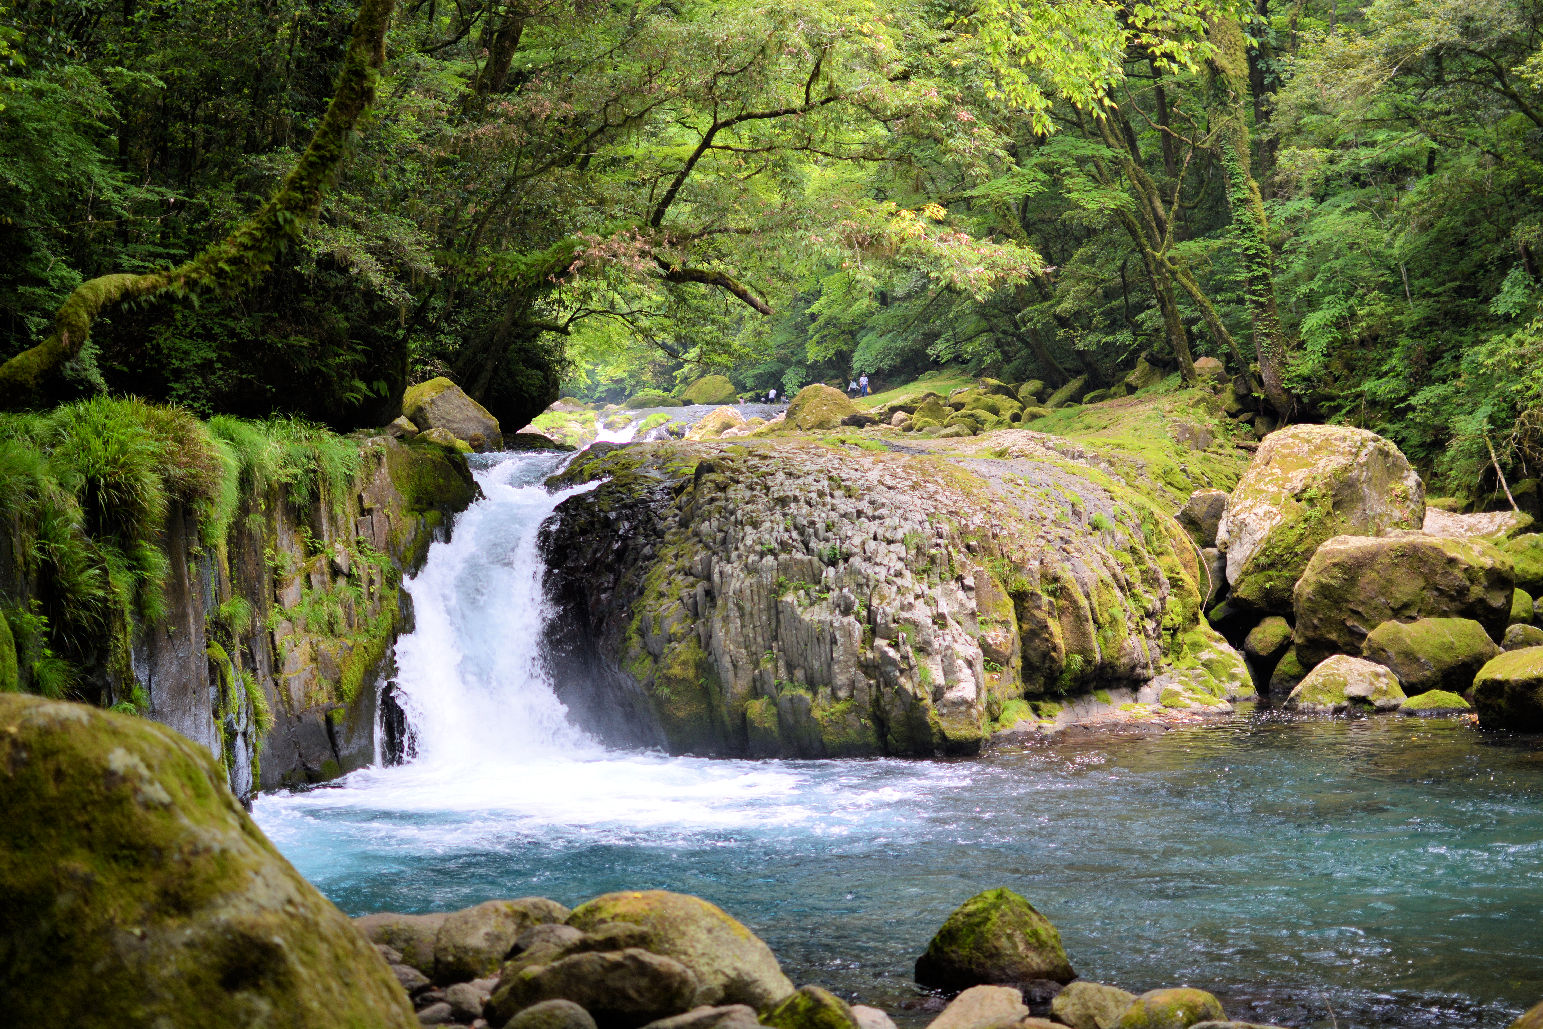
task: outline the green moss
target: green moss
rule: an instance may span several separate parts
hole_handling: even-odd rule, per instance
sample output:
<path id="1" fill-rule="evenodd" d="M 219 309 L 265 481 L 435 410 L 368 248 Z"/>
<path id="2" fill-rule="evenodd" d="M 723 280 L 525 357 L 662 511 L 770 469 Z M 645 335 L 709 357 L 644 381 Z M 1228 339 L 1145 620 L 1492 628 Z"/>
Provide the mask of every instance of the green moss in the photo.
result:
<path id="1" fill-rule="evenodd" d="M 1121 1016 L 1114 1029 L 1185 1029 L 1200 1022 L 1222 1022 L 1226 1018 L 1224 1010 L 1216 997 L 1204 991 L 1191 988 L 1176 988 L 1151 991 L 1140 996 Z"/>
<path id="2" fill-rule="evenodd" d="M 681 398 L 687 405 L 712 405 L 731 404 L 738 398 L 734 385 L 725 375 L 709 375 L 698 380 L 682 391 Z"/>
<path id="3" fill-rule="evenodd" d="M 1075 978 L 1056 928 L 1023 897 L 1006 888 L 992 888 L 969 899 L 950 915 L 916 964 L 916 978 L 920 984 L 954 991 L 981 983 L 1021 982 L 1036 978 L 1065 982 Z"/>
<path id="4" fill-rule="evenodd" d="M 1400 712 L 1455 711 L 1471 711 L 1471 706 L 1458 694 L 1442 690 L 1432 690 L 1407 699 L 1400 707 Z"/>
<path id="5" fill-rule="evenodd" d="M 14 692 L 20 689 L 19 667 L 14 639 L 7 618 L 0 614 L 0 692 Z"/>
<path id="6" fill-rule="evenodd" d="M 820 987 L 806 985 L 762 1016 L 762 1024 L 773 1029 L 857 1029 L 857 1023 L 847 1003 Z"/>
<path id="7" fill-rule="evenodd" d="M 1001 712 L 995 722 L 995 727 L 1000 730 L 1009 728 L 1023 720 L 1037 719 L 1033 706 L 1027 701 L 1021 698 L 1015 698 L 1006 701 L 1002 706 Z"/>

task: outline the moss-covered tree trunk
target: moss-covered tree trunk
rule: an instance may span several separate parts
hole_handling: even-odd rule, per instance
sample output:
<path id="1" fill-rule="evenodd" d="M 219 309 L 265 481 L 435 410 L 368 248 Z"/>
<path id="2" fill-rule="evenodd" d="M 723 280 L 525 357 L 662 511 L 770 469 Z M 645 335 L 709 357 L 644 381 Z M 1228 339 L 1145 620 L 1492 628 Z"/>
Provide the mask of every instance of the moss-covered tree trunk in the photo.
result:
<path id="1" fill-rule="evenodd" d="M 7 360 L 0 368 L 0 407 L 32 406 L 45 399 L 47 387 L 61 365 L 79 355 L 97 318 L 121 303 L 162 294 L 186 295 L 201 290 L 233 290 L 260 277 L 300 234 L 317 211 L 344 158 L 355 126 L 374 98 L 379 69 L 384 62 L 384 40 L 395 0 L 362 0 L 335 94 L 306 150 L 275 193 L 259 209 L 223 239 L 180 266 L 145 274 L 113 273 L 88 280 L 75 289 L 56 314 L 53 331 L 43 342 Z"/>
<path id="2" fill-rule="evenodd" d="M 1269 240 L 1269 223 L 1261 192 L 1251 168 L 1250 131 L 1247 118 L 1250 92 L 1247 45 L 1240 22 L 1230 17 L 1217 17 L 1210 22 L 1209 37 L 1215 52 L 1209 63 L 1218 156 L 1227 178 L 1227 194 L 1245 273 L 1247 298 L 1252 312 L 1259 377 L 1266 400 L 1282 418 L 1289 417 L 1295 405 L 1293 397 L 1283 382 L 1287 339 L 1280 320 L 1273 280 L 1274 256 Z"/>

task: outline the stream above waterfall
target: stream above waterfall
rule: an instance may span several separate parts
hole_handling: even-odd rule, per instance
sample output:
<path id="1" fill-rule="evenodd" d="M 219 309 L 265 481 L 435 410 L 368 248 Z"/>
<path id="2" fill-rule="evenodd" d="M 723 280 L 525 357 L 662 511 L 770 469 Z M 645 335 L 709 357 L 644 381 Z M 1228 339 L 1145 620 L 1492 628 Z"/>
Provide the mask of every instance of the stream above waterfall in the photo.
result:
<path id="1" fill-rule="evenodd" d="M 1004 884 L 1025 895 L 1057 925 L 1079 975 L 1137 990 L 1185 983 L 1217 992 L 1235 1018 L 1303 1027 L 1503 1027 L 1543 992 L 1543 754 L 1459 722 L 1409 719 L 1293 720 L 1261 713 L 1156 735 L 1079 733 L 970 761 L 719 761 L 607 750 L 564 717 L 537 646 L 546 611 L 534 531 L 560 500 L 539 485 L 564 458 L 560 454 L 479 459 L 484 499 L 467 511 L 410 585 L 418 628 L 397 644 L 398 686 L 416 757 L 406 765 L 364 769 L 329 787 L 259 798 L 256 819 L 298 869 L 347 912 L 451 910 L 494 897 L 542 895 L 571 905 L 608 890 L 670 888 L 717 902 L 768 941 L 795 982 L 819 984 L 907 1017 L 912 962 L 954 906 L 981 889 Z"/>

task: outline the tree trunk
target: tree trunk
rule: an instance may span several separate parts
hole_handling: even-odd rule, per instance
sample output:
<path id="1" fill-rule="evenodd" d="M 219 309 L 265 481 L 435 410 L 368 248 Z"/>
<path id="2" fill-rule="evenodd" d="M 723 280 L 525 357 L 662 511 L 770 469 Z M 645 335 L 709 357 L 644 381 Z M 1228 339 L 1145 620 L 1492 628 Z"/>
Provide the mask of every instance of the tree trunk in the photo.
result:
<path id="1" fill-rule="evenodd" d="M 1290 417 L 1296 403 L 1284 384 L 1286 338 L 1279 316 L 1273 280 L 1273 254 L 1269 241 L 1269 225 L 1259 186 L 1252 173 L 1247 109 L 1249 92 L 1246 41 L 1238 20 L 1220 16 L 1210 22 L 1209 37 L 1215 51 L 1209 66 L 1219 146 L 1218 157 L 1227 176 L 1227 195 L 1232 214 L 1232 221 L 1245 271 L 1245 287 L 1253 318 L 1255 347 L 1261 383 L 1267 402 L 1283 420 Z"/>
<path id="2" fill-rule="evenodd" d="M 179 267 L 148 273 L 103 275 L 80 284 L 57 312 L 53 332 L 42 342 L 0 364 L 0 406 L 15 408 L 38 404 L 58 367 L 80 354 L 95 320 L 122 302 L 168 292 L 179 296 L 199 290 L 231 290 L 261 277 L 314 216 L 347 151 L 348 140 L 361 115 L 373 101 L 379 69 L 384 60 L 384 39 L 395 0 L 362 0 L 336 91 L 319 127 L 298 162 L 267 202 L 226 237 Z"/>

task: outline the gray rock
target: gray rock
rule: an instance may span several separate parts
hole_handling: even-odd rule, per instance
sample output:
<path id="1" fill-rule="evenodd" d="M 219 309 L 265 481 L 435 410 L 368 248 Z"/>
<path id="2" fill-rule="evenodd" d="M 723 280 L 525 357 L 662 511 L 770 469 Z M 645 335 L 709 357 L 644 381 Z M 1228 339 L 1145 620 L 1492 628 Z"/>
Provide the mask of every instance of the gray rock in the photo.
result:
<path id="1" fill-rule="evenodd" d="M 441 984 L 462 982 L 496 972 L 522 933 L 538 924 L 559 923 L 567 918 L 570 910 L 546 898 L 522 898 L 515 900 L 491 900 L 446 916 L 435 936 L 433 979 Z"/>
<path id="2" fill-rule="evenodd" d="M 518 954 L 540 945 L 551 946 L 565 952 L 571 948 L 586 935 L 581 931 L 565 924 L 539 924 L 525 931 L 516 940 L 511 953 Z"/>
<path id="3" fill-rule="evenodd" d="M 1368 661 L 1343 655 L 1334 655 L 1315 667 L 1290 694 L 1285 705 L 1287 709 L 1316 714 L 1331 714 L 1343 712 L 1354 706 L 1380 711 L 1397 710 L 1407 699 L 1395 675 L 1384 666 Z"/>
<path id="4" fill-rule="evenodd" d="M 660 1019 L 685 1012 L 692 1007 L 700 987 L 697 977 L 681 962 L 636 948 L 615 952 L 591 952 L 568 955 L 548 965 L 534 965 L 503 975 L 484 1012 L 493 1025 L 532 1005 L 548 1000 L 563 999 L 573 1001 L 591 1014 L 600 1029 L 634 1029 Z"/>
<path id="5" fill-rule="evenodd" d="M 418 1022 L 422 1025 L 441 1025 L 450 1024 L 455 1020 L 451 1005 L 445 1002 L 439 1002 L 420 1010 L 417 1014 Z"/>
<path id="6" fill-rule="evenodd" d="M 491 994 L 491 989 L 479 986 L 473 982 L 452 984 L 445 991 L 445 999 L 450 1006 L 457 1021 L 468 1023 L 482 1017 L 485 1004 Z"/>
<path id="7" fill-rule="evenodd" d="M 496 418 L 447 378 L 439 377 L 409 388 L 403 396 L 403 415 L 420 430 L 444 429 L 457 439 L 464 441 L 475 451 L 498 450 L 502 445 L 502 434 Z"/>
<path id="8" fill-rule="evenodd" d="M 1055 1019 L 1075 1029 L 1114 1029 L 1120 1018 L 1136 999 L 1135 994 L 1113 986 L 1078 980 L 1068 984 L 1051 1002 L 1051 1012 Z"/>
<path id="9" fill-rule="evenodd" d="M 447 916 L 443 913 L 417 915 L 390 913 L 377 913 L 354 918 L 353 923 L 373 943 L 390 947 L 399 952 L 401 962 L 411 966 L 429 976 L 434 968 L 434 944 L 439 928 Z"/>
<path id="10" fill-rule="evenodd" d="M 880 1009 L 874 1007 L 862 1005 L 850 1005 L 850 1012 L 859 1029 L 896 1029 L 895 1023 L 887 1013 Z"/>
<path id="11" fill-rule="evenodd" d="M 410 438 L 418 434 L 420 430 L 413 422 L 404 415 L 399 415 L 390 423 L 386 426 L 385 431 L 387 435 L 400 439 Z"/>
<path id="12" fill-rule="evenodd" d="M 930 1025 L 928 1029 L 987 1029 L 1016 1022 L 1029 1016 L 1030 1012 L 1020 992 L 1014 987 L 982 985 L 973 987 L 960 993 Z"/>
<path id="13" fill-rule="evenodd" d="M 1207 1021 L 1193 1024 L 1189 1029 L 1285 1029 L 1285 1027 L 1252 1023 L 1229 1021 Z"/>
<path id="14" fill-rule="evenodd" d="M 756 1029 L 760 1025 L 756 1010 L 746 1005 L 728 1005 L 724 1006 L 701 1006 L 682 1014 L 650 1023 L 645 1029 Z"/>
<path id="15" fill-rule="evenodd" d="M 1543 646 L 1543 629 L 1532 625 L 1525 625 L 1513 624 L 1507 628 L 1502 641 L 1502 649 L 1507 652 L 1532 647 Z"/>
<path id="16" fill-rule="evenodd" d="M 397 963 L 390 966 L 393 973 L 399 982 L 409 995 L 415 994 L 431 985 L 430 980 L 418 969 L 406 964 Z"/>
<path id="17" fill-rule="evenodd" d="M 507 1021 L 503 1029 L 597 1029 L 595 1020 L 584 1008 L 568 1000 L 558 999 L 540 1002 L 520 1011 Z"/>
<path id="18" fill-rule="evenodd" d="M 1204 489 L 1193 493 L 1176 515 L 1178 521 L 1199 547 L 1208 548 L 1216 546 L 1218 529 L 1222 518 L 1227 510 L 1228 494 L 1222 490 Z"/>

